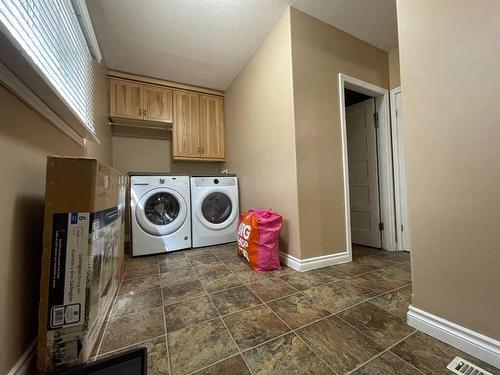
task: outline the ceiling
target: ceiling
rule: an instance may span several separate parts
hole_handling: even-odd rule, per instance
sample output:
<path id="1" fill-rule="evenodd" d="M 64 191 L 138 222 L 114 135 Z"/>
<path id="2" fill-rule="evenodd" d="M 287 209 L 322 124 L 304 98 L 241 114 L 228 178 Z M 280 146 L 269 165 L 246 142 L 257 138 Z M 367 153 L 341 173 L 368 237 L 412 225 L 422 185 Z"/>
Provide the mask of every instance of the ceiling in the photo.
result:
<path id="1" fill-rule="evenodd" d="M 242 68 L 289 5 L 387 51 L 397 45 L 396 0 L 129 0 L 125 1 L 111 0 L 87 0 L 87 4 L 106 65 L 112 69 L 211 88 L 224 90 Z"/>

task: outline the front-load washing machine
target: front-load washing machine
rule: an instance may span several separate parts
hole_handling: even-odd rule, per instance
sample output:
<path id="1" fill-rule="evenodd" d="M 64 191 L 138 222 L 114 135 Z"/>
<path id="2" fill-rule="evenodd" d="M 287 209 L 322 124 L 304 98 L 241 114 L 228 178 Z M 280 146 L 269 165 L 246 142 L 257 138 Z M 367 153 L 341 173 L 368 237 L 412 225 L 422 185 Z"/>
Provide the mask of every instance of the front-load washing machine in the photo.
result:
<path id="1" fill-rule="evenodd" d="M 132 255 L 137 256 L 160 253 L 189 248 L 191 247 L 191 217 L 190 194 L 190 182 L 188 176 L 139 176 L 131 175 L 131 215 L 132 237 Z"/>
<path id="2" fill-rule="evenodd" d="M 233 242 L 237 240 L 237 231 L 239 216 L 238 185 L 237 177 L 233 176 L 222 176 L 220 177 L 191 177 L 192 224 L 193 238 L 193 247 L 200 247 Z"/>

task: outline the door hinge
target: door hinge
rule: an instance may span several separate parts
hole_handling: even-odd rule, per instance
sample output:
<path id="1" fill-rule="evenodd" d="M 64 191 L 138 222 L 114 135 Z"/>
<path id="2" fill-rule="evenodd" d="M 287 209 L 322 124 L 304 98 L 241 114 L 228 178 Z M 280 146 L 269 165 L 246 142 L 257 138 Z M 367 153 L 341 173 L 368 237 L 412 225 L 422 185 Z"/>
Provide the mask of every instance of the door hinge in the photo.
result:
<path id="1" fill-rule="evenodd" d="M 380 222 L 378 226 L 380 231 L 383 231 L 384 229 L 384 223 L 382 222 Z"/>
<path id="2" fill-rule="evenodd" d="M 374 120 L 374 124 L 375 128 L 378 128 L 379 126 L 379 117 L 377 112 L 376 111 L 373 115 Z"/>

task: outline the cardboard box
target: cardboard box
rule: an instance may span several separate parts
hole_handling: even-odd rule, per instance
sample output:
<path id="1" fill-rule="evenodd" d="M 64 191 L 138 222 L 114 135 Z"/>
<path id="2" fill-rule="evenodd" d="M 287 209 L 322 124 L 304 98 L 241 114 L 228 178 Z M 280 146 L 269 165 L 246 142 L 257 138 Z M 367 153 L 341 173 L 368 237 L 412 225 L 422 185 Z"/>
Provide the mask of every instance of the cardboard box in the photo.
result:
<path id="1" fill-rule="evenodd" d="M 47 162 L 43 249 L 40 294 L 38 349 L 38 370 L 49 371 L 87 361 L 99 337 L 123 273 L 124 214 L 127 179 L 117 171 L 94 159 L 55 157 L 48 157 Z"/>

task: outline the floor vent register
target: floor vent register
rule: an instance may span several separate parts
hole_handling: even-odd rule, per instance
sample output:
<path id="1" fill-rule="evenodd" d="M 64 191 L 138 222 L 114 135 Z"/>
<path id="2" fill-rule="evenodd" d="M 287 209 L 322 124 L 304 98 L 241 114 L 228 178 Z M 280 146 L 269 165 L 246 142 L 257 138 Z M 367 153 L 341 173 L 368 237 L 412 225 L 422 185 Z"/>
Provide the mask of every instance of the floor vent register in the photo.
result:
<path id="1" fill-rule="evenodd" d="M 476 375 L 494 375 L 489 372 L 484 370 L 470 362 L 465 360 L 462 358 L 457 356 L 447 367 L 448 369 L 457 374 Z"/>

